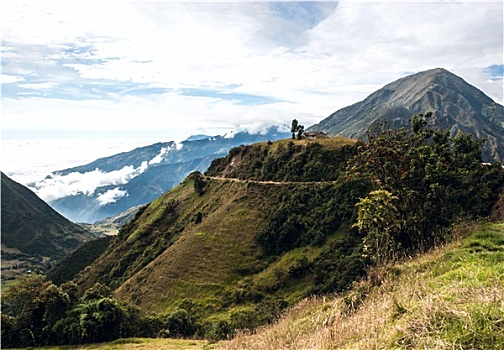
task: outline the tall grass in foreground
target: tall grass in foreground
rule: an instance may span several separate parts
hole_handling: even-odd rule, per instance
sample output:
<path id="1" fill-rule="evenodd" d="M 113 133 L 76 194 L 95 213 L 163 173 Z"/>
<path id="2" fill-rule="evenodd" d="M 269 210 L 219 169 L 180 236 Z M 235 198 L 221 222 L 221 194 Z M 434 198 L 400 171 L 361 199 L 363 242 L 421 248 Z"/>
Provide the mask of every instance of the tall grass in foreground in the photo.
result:
<path id="1" fill-rule="evenodd" d="M 214 349 L 259 349 L 263 350 L 294 349 L 504 349 L 504 224 L 483 224 L 468 237 L 401 264 L 371 271 L 366 280 L 356 283 L 351 291 L 340 297 L 314 297 L 303 300 L 275 324 L 258 330 L 256 334 L 239 334 L 233 341 L 219 343 Z"/>

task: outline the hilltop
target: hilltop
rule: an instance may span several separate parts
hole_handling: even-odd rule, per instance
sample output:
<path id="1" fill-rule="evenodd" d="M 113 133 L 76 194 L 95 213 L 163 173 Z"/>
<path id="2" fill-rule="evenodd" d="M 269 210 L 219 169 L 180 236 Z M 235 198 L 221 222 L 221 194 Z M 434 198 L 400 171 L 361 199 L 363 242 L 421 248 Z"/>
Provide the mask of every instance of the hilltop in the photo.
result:
<path id="1" fill-rule="evenodd" d="M 234 165 L 242 174 L 249 173 L 249 166 L 266 168 L 280 157 L 286 161 L 285 169 L 289 169 L 282 180 L 290 179 L 291 182 L 259 181 L 264 179 L 276 180 L 263 169 L 263 177 L 242 179 L 234 178 L 212 177 L 230 156 L 212 164 L 206 176 L 195 172 L 175 188 L 140 210 L 134 220 L 122 228 L 105 253 L 76 278 L 82 290 L 88 288 L 98 281 L 116 290 L 117 297 L 139 307 L 143 312 L 170 313 L 186 298 L 202 305 L 204 315 L 220 318 L 242 313 L 264 317 L 268 317 L 304 296 L 318 290 L 344 290 L 356 275 L 362 274 L 363 266 L 356 255 L 359 247 L 358 235 L 348 235 L 348 220 L 352 215 L 354 203 L 368 188 L 356 181 L 354 191 L 348 192 L 349 183 L 336 181 L 344 169 L 346 159 L 355 153 L 355 141 L 337 138 L 321 142 L 295 141 L 288 140 L 237 147 L 230 155 L 242 154 L 240 165 L 235 161 Z M 303 225 L 301 217 L 314 222 L 304 224 L 311 227 L 310 232 L 273 252 L 264 248 L 256 238 L 261 230 L 266 238 L 268 224 L 274 224 L 268 213 L 285 216 L 284 209 L 298 207 L 299 222 L 296 226 Z M 301 160 L 310 167 L 315 175 L 305 178 L 294 176 Z M 324 267 L 342 270 L 336 281 L 326 274 Z M 334 251 L 342 250 L 342 256 L 331 263 L 325 258 Z M 269 305 L 267 312 L 257 310 L 258 305 Z M 330 169 L 330 178 L 324 178 L 324 169 Z M 323 162 L 324 157 L 331 157 L 331 162 Z M 196 190 L 198 183 L 202 184 L 202 191 Z M 254 157 L 260 153 L 264 158 Z M 258 319 L 254 323 L 265 322 Z"/>

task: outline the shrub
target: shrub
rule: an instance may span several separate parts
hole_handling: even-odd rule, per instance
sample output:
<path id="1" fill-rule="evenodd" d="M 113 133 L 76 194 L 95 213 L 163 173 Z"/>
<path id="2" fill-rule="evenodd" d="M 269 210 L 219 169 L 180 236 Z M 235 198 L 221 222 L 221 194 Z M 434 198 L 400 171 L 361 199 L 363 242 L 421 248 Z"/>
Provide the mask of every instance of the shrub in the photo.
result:
<path id="1" fill-rule="evenodd" d="M 431 113 L 415 116 L 411 119 L 409 127 L 389 128 L 385 122 L 378 123 L 367 131 L 368 142 L 358 146 L 358 154 L 348 162 L 347 173 L 348 178 L 365 178 L 371 180 L 377 190 L 385 190 L 398 198 L 394 204 L 397 209 L 400 229 L 398 234 L 394 237 L 394 244 L 402 246 L 406 252 L 412 253 L 430 248 L 435 244 L 436 240 L 443 239 L 445 230 L 460 216 L 468 218 L 488 215 L 504 183 L 504 171 L 498 163 L 488 166 L 482 166 L 480 147 L 484 140 L 475 140 L 469 135 L 460 134 L 452 139 L 448 133 L 433 128 L 430 124 Z"/>

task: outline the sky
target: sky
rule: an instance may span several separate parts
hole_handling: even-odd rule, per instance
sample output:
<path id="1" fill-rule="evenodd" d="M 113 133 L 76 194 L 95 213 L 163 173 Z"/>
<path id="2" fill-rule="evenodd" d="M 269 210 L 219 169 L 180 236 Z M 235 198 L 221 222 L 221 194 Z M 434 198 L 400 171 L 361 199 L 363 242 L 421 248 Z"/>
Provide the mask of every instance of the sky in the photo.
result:
<path id="1" fill-rule="evenodd" d="M 480 89 L 497 102 L 503 104 L 503 1 L 328 1 L 320 2 L 222 1 L 175 2 L 171 1 L 22 1 L 2 0 L 0 7 L 2 38 L 1 84 L 2 171 L 25 183 L 44 173 L 92 161 L 97 158 L 159 141 L 181 140 L 193 134 L 215 135 L 234 130 L 260 131 L 271 125 L 289 125 L 294 117 L 306 126 L 317 123 L 339 109 L 362 100 L 374 91 L 395 80 L 413 73 L 438 67 L 446 68 Z"/>

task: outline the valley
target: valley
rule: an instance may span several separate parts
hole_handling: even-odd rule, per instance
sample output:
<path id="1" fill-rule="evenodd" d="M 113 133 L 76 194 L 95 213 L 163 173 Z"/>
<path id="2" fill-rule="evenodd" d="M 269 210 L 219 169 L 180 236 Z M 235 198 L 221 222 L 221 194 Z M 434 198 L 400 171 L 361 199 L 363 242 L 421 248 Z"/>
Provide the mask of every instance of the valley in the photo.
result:
<path id="1" fill-rule="evenodd" d="M 31 190 L 9 178 L 2 171 L 1 176 L 2 211 L 1 216 L 2 240 L 2 263 L 1 272 L 2 280 L 9 279 L 28 273 L 45 273 L 60 260 L 83 243 L 97 238 L 100 234 L 92 234 L 80 226 L 69 221 L 58 213 L 34 194 Z"/>
<path id="2" fill-rule="evenodd" d="M 29 189 L 13 184 L 2 175 L 2 186 L 15 189 L 7 202 L 2 188 L 2 229 L 9 228 L 12 239 L 2 246 L 2 265 L 5 255 L 12 255 L 12 262 L 5 265 L 6 272 L 19 267 L 19 254 L 27 254 L 43 262 L 51 259 L 45 270 L 19 279 L 2 294 L 2 343 L 10 346 L 75 345 L 106 342 L 127 338 L 109 346 L 148 348 L 153 345 L 226 349 L 327 349 L 335 347 L 366 348 L 411 346 L 418 349 L 441 342 L 466 345 L 472 342 L 504 342 L 499 323 L 499 293 L 503 238 L 499 200 L 504 195 L 504 169 L 499 161 L 483 162 L 483 156 L 501 157 L 490 149 L 482 153 L 483 142 L 469 132 L 453 135 L 437 123 L 450 108 L 407 116 L 403 111 L 387 119 L 365 121 L 367 141 L 339 135 L 312 139 L 302 135 L 237 144 L 226 142 L 226 150 L 212 140 L 191 140 L 184 144 L 158 144 L 105 158 L 86 165 L 52 174 L 48 181 L 81 174 L 108 175 L 130 169 L 128 182 L 108 185 L 60 200 L 78 215 L 104 216 L 115 204 L 128 208 L 91 226 L 73 224 L 42 202 Z M 451 80 L 450 87 L 463 84 L 446 71 L 435 69 L 400 81 L 386 87 L 415 88 L 415 101 L 432 101 L 422 93 Z M 481 274 L 493 281 L 473 284 L 482 294 L 475 297 L 482 310 L 463 297 L 467 286 L 474 286 L 464 273 Z M 197 152 L 198 147 L 188 142 L 199 142 L 210 150 L 200 171 L 201 157 L 188 160 L 178 151 Z M 482 328 L 470 328 L 462 314 L 469 311 L 471 319 L 486 311 L 490 316 L 481 320 Z M 180 181 L 162 184 L 180 165 L 184 174 Z M 422 326 L 414 323 L 429 306 L 435 309 Z M 360 321 L 377 335 L 383 331 L 384 337 L 368 337 L 358 325 Z M 40 229 L 47 217 L 56 217 L 59 226 Z M 405 94 L 384 93 L 395 102 L 407 103 Z M 461 323 L 469 340 L 453 339 Z M 439 304 L 422 305 L 428 295 L 439 295 Z M 456 282 L 468 285 L 454 294 L 446 294 L 444 288 L 456 290 Z M 461 310 L 449 303 L 455 300 L 465 300 Z M 450 323 L 443 329 L 436 321 L 438 316 Z M 415 330 L 429 328 L 420 339 L 415 337 Z M 163 342 L 162 338 L 180 338 L 196 340 Z M 416 300 L 412 288 L 421 290 L 420 300 Z M 492 123 L 501 116 L 487 115 Z M 369 326 L 376 318 L 384 322 Z M 418 289 L 424 283 L 433 288 Z M 39 211 L 44 219 L 35 220 Z M 487 223 L 490 216 L 498 223 Z"/>

